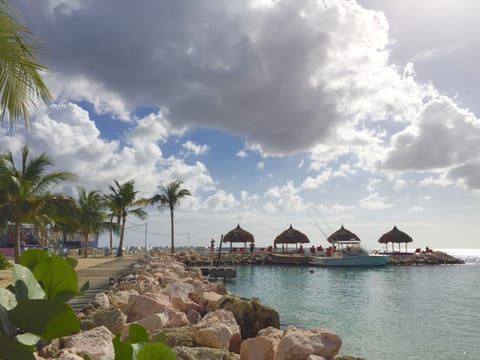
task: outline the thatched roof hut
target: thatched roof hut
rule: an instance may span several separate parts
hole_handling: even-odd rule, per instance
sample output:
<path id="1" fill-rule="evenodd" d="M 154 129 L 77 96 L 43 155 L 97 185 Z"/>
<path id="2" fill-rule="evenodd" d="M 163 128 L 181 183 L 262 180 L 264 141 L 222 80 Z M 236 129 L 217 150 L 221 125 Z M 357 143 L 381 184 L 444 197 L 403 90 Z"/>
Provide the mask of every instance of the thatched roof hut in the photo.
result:
<path id="1" fill-rule="evenodd" d="M 235 243 L 244 243 L 244 248 L 248 247 L 247 246 L 246 244 L 250 242 L 250 243 L 254 243 L 254 236 L 249 232 L 241 228 L 239 224 L 238 223 L 236 228 L 230 231 L 223 237 L 223 243 L 230 242 L 230 247 L 232 250 L 232 244 Z"/>
<path id="2" fill-rule="evenodd" d="M 295 229 L 294 229 L 291 224 L 290 227 L 277 236 L 274 241 L 274 247 L 276 248 L 278 243 L 279 244 L 284 244 L 288 247 L 288 244 L 296 244 L 296 248 L 299 243 L 302 244 L 307 243 L 311 242 L 310 241 L 306 235 L 299 231 Z"/>
<path id="3" fill-rule="evenodd" d="M 388 252 L 388 243 L 392 242 L 392 252 L 393 250 L 394 243 L 398 243 L 399 245 L 399 252 L 400 250 L 400 243 L 405 243 L 405 252 L 407 252 L 407 243 L 409 243 L 413 241 L 413 240 L 408 234 L 404 232 L 399 230 L 395 225 L 394 228 L 390 231 L 384 234 L 379 238 L 378 242 L 386 245 L 387 250 Z"/>
<path id="4" fill-rule="evenodd" d="M 332 244 L 341 243 L 359 243 L 360 239 L 357 235 L 350 231 L 344 228 L 343 224 L 340 229 L 330 235 L 327 239 L 328 242 Z"/>

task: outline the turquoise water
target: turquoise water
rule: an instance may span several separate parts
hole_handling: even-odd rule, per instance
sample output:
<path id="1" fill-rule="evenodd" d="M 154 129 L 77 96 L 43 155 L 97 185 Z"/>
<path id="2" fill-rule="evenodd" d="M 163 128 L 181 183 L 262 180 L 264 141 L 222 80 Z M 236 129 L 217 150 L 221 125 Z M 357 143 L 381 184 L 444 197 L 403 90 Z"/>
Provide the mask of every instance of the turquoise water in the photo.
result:
<path id="1" fill-rule="evenodd" d="M 237 280 L 227 283 L 228 290 L 241 296 L 259 298 L 262 303 L 274 307 L 279 313 L 282 327 L 291 324 L 301 327 L 326 327 L 337 333 L 343 339 L 341 354 L 359 356 L 371 360 L 442 359 L 480 359 L 480 250 L 477 254 L 470 254 L 467 265 L 391 267 L 364 269 L 350 269 L 273 266 L 237 266 Z"/>

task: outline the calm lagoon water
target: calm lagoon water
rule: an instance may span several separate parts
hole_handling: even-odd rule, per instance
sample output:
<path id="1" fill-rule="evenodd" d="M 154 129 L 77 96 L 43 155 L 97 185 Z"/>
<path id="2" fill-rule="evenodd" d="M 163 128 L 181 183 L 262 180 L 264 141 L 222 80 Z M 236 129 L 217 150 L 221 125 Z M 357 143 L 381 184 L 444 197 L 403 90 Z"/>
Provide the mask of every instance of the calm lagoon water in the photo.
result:
<path id="1" fill-rule="evenodd" d="M 292 324 L 301 327 L 326 327 L 337 333 L 343 340 L 341 354 L 359 356 L 371 360 L 444 359 L 480 360 L 480 249 L 470 250 L 446 250 L 451 254 L 466 259 L 467 265 L 390 267 L 363 269 L 347 269 L 281 266 L 237 266 L 237 279 L 226 284 L 229 291 L 245 297 L 257 297 L 263 304 L 271 306 L 279 312 L 282 327 Z"/>

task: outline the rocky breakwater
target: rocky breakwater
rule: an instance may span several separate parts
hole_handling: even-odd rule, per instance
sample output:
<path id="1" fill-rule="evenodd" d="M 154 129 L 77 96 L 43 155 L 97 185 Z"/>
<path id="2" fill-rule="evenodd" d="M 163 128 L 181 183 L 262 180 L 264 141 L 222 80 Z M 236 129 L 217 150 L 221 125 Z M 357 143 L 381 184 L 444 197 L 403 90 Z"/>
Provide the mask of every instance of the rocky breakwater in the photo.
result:
<path id="1" fill-rule="evenodd" d="M 430 252 L 423 252 L 411 254 L 401 254 L 403 253 L 389 255 L 388 265 L 429 265 L 452 264 L 464 264 L 464 261 L 448 254 L 444 252 L 438 251 L 434 251 Z"/>
<path id="2" fill-rule="evenodd" d="M 334 332 L 326 329 L 299 329 L 291 325 L 283 330 L 279 329 L 279 314 L 273 309 L 263 305 L 255 299 L 241 298 L 228 292 L 221 282 L 208 282 L 198 269 L 187 269 L 173 258 L 164 254 L 144 259 L 109 289 L 97 295 L 94 300 L 79 313 L 82 331 L 78 334 L 57 340 L 39 350 L 37 359 L 82 359 L 86 354 L 93 360 L 106 356 L 113 359 L 113 351 L 112 340 L 116 332 L 125 337 L 131 324 L 135 323 L 140 324 L 147 330 L 152 341 L 164 340 L 172 349 L 179 360 L 207 359 L 212 360 L 246 359 L 255 360 L 259 359 L 283 360 L 358 359 L 353 357 L 342 357 L 338 356 L 342 341 Z"/>

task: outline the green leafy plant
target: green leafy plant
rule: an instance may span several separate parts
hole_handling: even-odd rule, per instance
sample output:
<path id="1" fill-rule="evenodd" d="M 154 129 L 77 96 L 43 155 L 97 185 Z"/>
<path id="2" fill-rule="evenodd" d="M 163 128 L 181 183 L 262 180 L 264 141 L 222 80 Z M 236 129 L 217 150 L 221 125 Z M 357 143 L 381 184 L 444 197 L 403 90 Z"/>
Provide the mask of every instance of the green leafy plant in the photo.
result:
<path id="1" fill-rule="evenodd" d="M 54 254 L 50 255 L 45 251 L 38 249 L 31 249 L 20 255 L 20 263 L 14 265 L 12 284 L 7 288 L 0 288 L 0 359 L 34 359 L 33 353 L 35 344 L 40 340 L 50 340 L 80 331 L 79 320 L 71 308 L 66 302 L 77 295 L 88 289 L 88 281 L 78 292 L 77 276 L 73 266 L 74 262 L 68 261 Z"/>
<path id="2" fill-rule="evenodd" d="M 10 268 L 12 266 L 5 256 L 0 251 L 0 270 L 2 270 Z"/>

